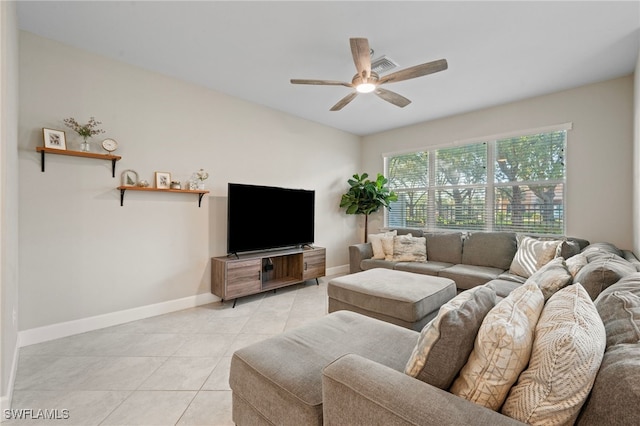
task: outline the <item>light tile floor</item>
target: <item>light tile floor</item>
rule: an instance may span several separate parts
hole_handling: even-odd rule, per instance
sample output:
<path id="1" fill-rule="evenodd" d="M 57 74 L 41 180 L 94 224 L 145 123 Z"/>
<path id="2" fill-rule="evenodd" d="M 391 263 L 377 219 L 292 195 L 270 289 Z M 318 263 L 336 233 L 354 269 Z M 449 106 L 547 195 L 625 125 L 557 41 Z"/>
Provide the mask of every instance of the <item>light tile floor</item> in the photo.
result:
<path id="1" fill-rule="evenodd" d="M 12 401 L 12 410 L 29 410 L 33 418 L 41 410 L 51 410 L 60 417 L 69 417 L 65 420 L 7 420 L 1 425 L 53 424 L 66 425 L 233 425 L 231 418 L 231 393 L 228 383 L 230 360 L 235 350 L 327 314 L 326 284 L 331 277 L 324 277 L 317 286 L 314 281 L 239 299 L 234 309 L 231 302 L 215 303 L 21 348 Z"/>

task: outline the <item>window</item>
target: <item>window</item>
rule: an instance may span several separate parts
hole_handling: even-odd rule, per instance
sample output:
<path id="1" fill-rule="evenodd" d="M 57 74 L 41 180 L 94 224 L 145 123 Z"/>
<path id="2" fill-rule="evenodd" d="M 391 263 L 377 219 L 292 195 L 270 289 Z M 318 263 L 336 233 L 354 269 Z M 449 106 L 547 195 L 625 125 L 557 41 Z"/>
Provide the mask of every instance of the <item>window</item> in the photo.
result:
<path id="1" fill-rule="evenodd" d="M 489 230 L 523 232 L 543 234 L 564 234 L 565 227 L 564 214 L 565 160 L 566 128 L 558 130 L 449 147 L 437 148 L 426 151 L 397 155 L 385 156 L 385 166 L 390 188 L 398 194 L 398 201 L 391 204 L 391 209 L 386 216 L 386 224 L 390 227 L 417 227 L 438 230 Z"/>

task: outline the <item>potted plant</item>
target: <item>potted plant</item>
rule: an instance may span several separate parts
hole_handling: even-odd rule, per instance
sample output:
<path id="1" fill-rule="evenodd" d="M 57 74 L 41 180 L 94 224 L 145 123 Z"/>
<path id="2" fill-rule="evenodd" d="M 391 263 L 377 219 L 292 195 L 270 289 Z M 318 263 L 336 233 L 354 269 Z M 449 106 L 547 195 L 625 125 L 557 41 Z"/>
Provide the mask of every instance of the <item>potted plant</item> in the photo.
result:
<path id="1" fill-rule="evenodd" d="M 340 208 L 346 208 L 346 214 L 365 214 L 365 226 L 364 230 L 365 236 L 364 241 L 367 242 L 368 230 L 368 215 L 375 212 L 381 207 L 390 208 L 389 203 L 398 199 L 397 194 L 389 190 L 385 185 L 389 182 L 382 174 L 378 173 L 375 181 L 369 180 L 367 172 L 360 175 L 354 174 L 352 179 L 348 180 L 350 187 L 347 193 L 343 194 L 340 203 Z"/>
<path id="2" fill-rule="evenodd" d="M 66 125 L 71 128 L 83 138 L 83 141 L 81 145 L 81 151 L 90 152 L 89 143 L 87 142 L 87 138 L 101 133 L 105 133 L 105 131 L 96 127 L 102 123 L 100 121 L 96 121 L 94 117 L 90 117 L 88 123 L 83 125 L 80 124 L 72 117 L 63 120 Z"/>

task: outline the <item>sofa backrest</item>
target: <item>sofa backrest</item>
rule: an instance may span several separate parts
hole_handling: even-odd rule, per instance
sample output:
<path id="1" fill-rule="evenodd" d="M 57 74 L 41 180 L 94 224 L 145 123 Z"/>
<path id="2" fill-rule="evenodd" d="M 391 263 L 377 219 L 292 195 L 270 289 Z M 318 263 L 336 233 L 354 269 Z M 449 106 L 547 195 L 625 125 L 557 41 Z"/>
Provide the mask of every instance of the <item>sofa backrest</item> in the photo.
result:
<path id="1" fill-rule="evenodd" d="M 463 235 L 461 232 L 427 232 L 423 235 L 426 237 L 427 260 L 429 261 L 442 262 L 454 264 L 458 264 L 462 263 Z"/>
<path id="2" fill-rule="evenodd" d="M 516 234 L 512 232 L 472 232 L 463 241 L 462 263 L 470 265 L 493 267 L 505 270 L 509 269 L 516 252 L 517 248 Z"/>

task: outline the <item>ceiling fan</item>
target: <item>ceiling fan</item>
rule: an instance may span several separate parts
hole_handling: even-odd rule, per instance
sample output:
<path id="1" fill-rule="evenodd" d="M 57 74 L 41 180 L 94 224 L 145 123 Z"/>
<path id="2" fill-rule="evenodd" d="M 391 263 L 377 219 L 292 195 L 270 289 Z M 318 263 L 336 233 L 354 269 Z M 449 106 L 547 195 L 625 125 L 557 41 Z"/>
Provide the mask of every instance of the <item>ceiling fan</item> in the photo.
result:
<path id="1" fill-rule="evenodd" d="M 382 99 L 399 107 L 404 107 L 411 103 L 410 100 L 394 92 L 381 88 L 382 84 L 402 81 L 419 77 L 441 71 L 446 70 L 448 66 L 446 59 L 442 59 L 407 68 L 381 77 L 371 70 L 371 53 L 367 38 L 350 38 L 351 50 L 357 73 L 353 78 L 351 83 L 329 80 L 295 79 L 290 80 L 292 84 L 323 85 L 339 85 L 355 89 L 355 90 L 343 98 L 329 110 L 334 111 L 339 111 L 353 100 L 360 93 L 369 93 L 373 92 Z"/>

